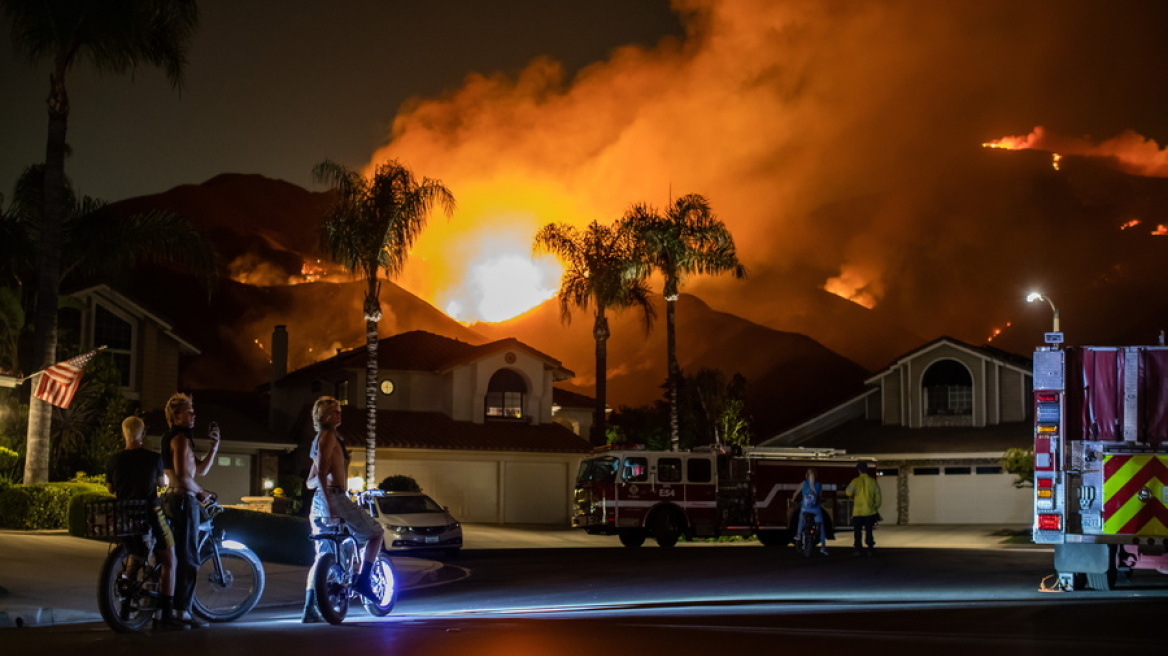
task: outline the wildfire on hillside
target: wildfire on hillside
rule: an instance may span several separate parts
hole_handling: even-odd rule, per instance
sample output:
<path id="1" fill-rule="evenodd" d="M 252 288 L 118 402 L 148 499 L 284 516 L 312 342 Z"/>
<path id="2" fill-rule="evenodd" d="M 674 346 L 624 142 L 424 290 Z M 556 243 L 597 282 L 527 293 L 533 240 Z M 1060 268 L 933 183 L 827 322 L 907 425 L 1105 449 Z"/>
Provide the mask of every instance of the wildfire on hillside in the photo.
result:
<path id="1" fill-rule="evenodd" d="M 1088 138 L 1067 137 L 1052 134 L 1042 126 L 1037 126 L 1028 135 L 1008 136 L 982 144 L 985 148 L 1015 150 L 1038 150 L 1052 153 L 1052 167 L 1059 171 L 1064 155 L 1109 158 L 1115 161 L 1119 169 L 1129 174 L 1150 177 L 1168 177 L 1168 148 L 1161 148 L 1157 142 L 1128 130 L 1110 139 L 1097 143 Z"/>

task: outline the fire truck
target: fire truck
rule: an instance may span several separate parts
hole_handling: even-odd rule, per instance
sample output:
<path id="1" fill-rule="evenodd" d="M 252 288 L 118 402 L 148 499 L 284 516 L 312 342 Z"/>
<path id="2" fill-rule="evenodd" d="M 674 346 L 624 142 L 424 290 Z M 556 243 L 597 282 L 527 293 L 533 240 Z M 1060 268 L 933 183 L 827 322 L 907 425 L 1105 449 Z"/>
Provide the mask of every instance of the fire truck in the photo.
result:
<path id="1" fill-rule="evenodd" d="M 851 524 L 851 503 L 844 491 L 856 474 L 856 460 L 835 449 L 771 448 L 749 447 L 731 450 L 711 448 L 680 452 L 603 448 L 581 463 L 574 490 L 572 525 L 594 535 L 617 535 L 625 547 L 640 547 L 650 536 L 662 547 L 673 547 L 680 537 L 755 536 L 765 545 L 776 546 L 789 544 L 797 528 L 799 507 L 791 498 L 800 489 L 808 469 L 815 468 L 822 490 L 826 535 L 831 539 L 834 526 Z"/>
<path id="2" fill-rule="evenodd" d="M 1084 586 L 1105 591 L 1114 587 L 1118 574 L 1147 568 L 1168 574 L 1168 400 L 1168 348 L 1163 346 L 1081 347 L 1060 348 L 1056 345 L 1037 348 L 1033 361 L 1034 429 L 1034 543 L 1054 545 L 1054 562 L 1060 589 L 1073 590 Z"/>

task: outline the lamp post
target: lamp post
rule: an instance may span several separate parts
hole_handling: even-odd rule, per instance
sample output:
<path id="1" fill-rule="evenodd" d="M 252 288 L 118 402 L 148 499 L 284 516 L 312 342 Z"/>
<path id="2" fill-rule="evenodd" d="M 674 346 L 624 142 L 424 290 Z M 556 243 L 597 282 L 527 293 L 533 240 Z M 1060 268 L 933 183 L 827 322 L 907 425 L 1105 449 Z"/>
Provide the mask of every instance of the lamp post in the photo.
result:
<path id="1" fill-rule="evenodd" d="M 1052 332 L 1056 333 L 1060 332 L 1060 328 L 1059 311 L 1049 297 L 1046 297 L 1038 292 L 1032 292 L 1026 297 L 1027 302 L 1033 302 L 1039 300 L 1044 300 L 1049 304 L 1053 314 L 1053 328 Z"/>

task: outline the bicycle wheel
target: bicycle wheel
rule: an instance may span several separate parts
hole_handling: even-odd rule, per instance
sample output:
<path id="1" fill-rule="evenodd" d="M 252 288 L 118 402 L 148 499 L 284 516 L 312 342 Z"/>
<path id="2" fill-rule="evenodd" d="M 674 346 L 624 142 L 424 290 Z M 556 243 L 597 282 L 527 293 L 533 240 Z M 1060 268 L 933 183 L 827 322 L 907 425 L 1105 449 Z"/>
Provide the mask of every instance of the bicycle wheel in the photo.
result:
<path id="1" fill-rule="evenodd" d="M 318 611 L 323 618 L 331 624 L 338 625 L 342 623 L 348 611 L 350 590 L 344 583 L 345 573 L 332 553 L 321 553 L 315 562 L 311 574 L 311 579 Z"/>
<path id="2" fill-rule="evenodd" d="M 371 586 L 377 598 L 376 602 L 362 596 L 362 602 L 367 612 L 377 617 L 383 617 L 389 614 L 396 603 L 397 595 L 396 576 L 390 558 L 384 553 L 379 553 L 372 569 Z"/>
<path id="3" fill-rule="evenodd" d="M 107 557 L 101 571 L 97 589 L 98 608 L 103 619 L 113 630 L 120 632 L 135 632 L 145 629 L 155 613 L 157 599 L 152 593 L 157 588 L 156 568 L 147 563 L 139 564 L 132 576 L 127 576 L 130 554 L 124 545 L 118 545 Z"/>
<path id="4" fill-rule="evenodd" d="M 265 585 L 265 572 L 259 558 L 250 549 L 220 546 L 218 550 L 219 555 L 218 564 L 213 550 L 208 549 L 202 555 L 196 581 L 191 611 L 210 622 L 228 622 L 238 619 L 253 609 L 261 598 Z"/>

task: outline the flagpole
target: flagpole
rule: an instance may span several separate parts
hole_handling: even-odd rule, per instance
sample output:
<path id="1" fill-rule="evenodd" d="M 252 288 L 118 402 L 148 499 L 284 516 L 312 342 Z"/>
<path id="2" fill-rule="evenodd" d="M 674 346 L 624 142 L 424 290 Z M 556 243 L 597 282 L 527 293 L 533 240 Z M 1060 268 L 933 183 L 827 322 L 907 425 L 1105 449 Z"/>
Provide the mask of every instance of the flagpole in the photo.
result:
<path id="1" fill-rule="evenodd" d="M 31 380 L 36 377 L 44 374 L 46 370 L 52 366 L 57 366 L 52 364 L 50 367 L 32 373 L 25 377 L 16 379 L 18 385 Z M 107 349 L 108 345 L 103 345 L 97 347 L 90 352 L 95 355 L 99 352 Z M 71 360 L 86 354 L 82 354 L 69 359 Z"/>

